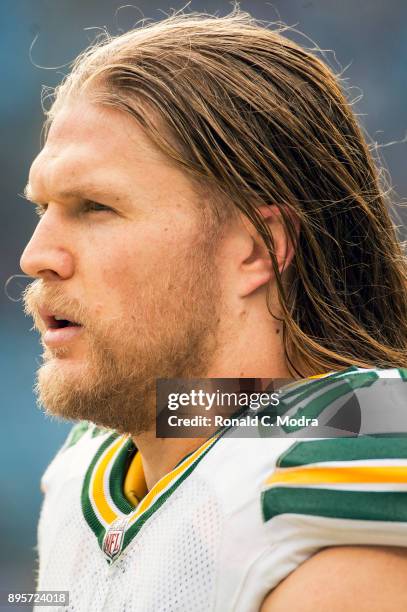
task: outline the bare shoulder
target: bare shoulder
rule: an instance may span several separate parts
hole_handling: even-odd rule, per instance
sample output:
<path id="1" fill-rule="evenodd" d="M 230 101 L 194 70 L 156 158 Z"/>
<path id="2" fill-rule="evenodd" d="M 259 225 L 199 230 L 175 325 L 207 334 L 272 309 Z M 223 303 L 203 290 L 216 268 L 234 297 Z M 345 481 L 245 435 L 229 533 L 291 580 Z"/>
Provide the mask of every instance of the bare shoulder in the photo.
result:
<path id="1" fill-rule="evenodd" d="M 301 565 L 272 591 L 263 602 L 259 612 L 281 612 L 301 610 L 301 612 L 341 612 L 345 609 L 349 612 L 401 612 L 407 610 L 407 548 L 377 546 L 342 546 L 323 549 Z"/>

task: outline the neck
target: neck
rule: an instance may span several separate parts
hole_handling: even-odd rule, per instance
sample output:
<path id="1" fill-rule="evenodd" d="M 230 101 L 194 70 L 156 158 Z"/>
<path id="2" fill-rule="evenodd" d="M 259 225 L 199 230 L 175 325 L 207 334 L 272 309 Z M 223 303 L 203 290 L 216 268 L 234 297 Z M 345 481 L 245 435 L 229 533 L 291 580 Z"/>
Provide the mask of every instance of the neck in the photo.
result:
<path id="1" fill-rule="evenodd" d="M 265 390 L 273 379 L 292 379 L 286 363 L 282 339 L 281 325 L 272 318 L 265 306 L 262 312 L 258 310 L 253 314 L 245 316 L 239 323 L 239 333 L 236 329 L 228 330 L 221 339 L 221 350 L 215 355 L 214 359 L 203 378 L 256 378 L 261 379 L 261 390 Z M 200 447 L 213 432 L 209 430 L 207 436 L 203 438 L 156 438 L 155 430 L 133 436 L 134 442 L 141 455 L 146 483 L 149 490 L 164 476 L 174 468 L 186 455 Z"/>
<path id="2" fill-rule="evenodd" d="M 142 433 L 132 438 L 141 455 L 144 474 L 148 490 L 149 490 L 164 476 L 168 473 L 188 454 L 200 447 L 206 440 L 206 438 L 180 439 L 166 438 L 156 438 L 155 431 Z"/>
<path id="3" fill-rule="evenodd" d="M 145 481 L 149 491 L 160 479 L 171 471 L 185 456 L 199 448 L 216 430 L 209 429 L 207 437 L 193 438 L 157 438 L 154 430 L 133 436 L 133 441 L 141 456 Z M 260 390 L 266 390 L 273 378 L 261 378 L 260 381 Z"/>

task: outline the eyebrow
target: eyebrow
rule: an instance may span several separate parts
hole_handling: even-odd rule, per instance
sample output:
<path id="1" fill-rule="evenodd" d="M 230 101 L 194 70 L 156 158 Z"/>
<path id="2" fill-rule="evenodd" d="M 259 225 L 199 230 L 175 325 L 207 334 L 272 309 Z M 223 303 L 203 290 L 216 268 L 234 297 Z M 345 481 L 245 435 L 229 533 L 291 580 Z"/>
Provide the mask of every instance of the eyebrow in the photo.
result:
<path id="1" fill-rule="evenodd" d="M 81 186 L 74 189 L 69 189 L 58 192 L 58 198 L 62 199 L 75 198 L 79 199 L 83 198 L 83 193 L 88 193 L 90 196 L 95 197 L 106 196 L 107 191 L 105 188 L 104 190 L 98 189 L 93 185 L 85 184 Z M 27 200 L 36 203 L 46 203 L 39 200 L 35 198 L 31 187 L 28 182 L 21 195 Z M 120 196 L 116 199 L 122 199 Z"/>

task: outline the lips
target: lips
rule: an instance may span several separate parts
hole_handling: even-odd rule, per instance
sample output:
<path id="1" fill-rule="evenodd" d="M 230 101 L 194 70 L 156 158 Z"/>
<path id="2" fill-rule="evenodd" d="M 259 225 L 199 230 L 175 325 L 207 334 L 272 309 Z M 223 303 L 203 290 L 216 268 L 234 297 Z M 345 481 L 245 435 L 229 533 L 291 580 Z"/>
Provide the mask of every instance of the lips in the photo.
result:
<path id="1" fill-rule="evenodd" d="M 83 326 L 79 323 L 71 319 L 68 313 L 58 312 L 52 312 L 46 309 L 40 308 L 39 310 L 39 314 L 44 324 L 46 332 L 43 335 L 43 342 L 50 347 L 56 347 L 73 341 L 83 330 Z"/>
<path id="2" fill-rule="evenodd" d="M 39 311 L 40 316 L 47 330 L 50 329 L 59 329 L 69 327 L 81 327 L 81 324 L 71 319 L 67 313 L 57 312 L 52 312 L 46 309 L 40 308 Z"/>

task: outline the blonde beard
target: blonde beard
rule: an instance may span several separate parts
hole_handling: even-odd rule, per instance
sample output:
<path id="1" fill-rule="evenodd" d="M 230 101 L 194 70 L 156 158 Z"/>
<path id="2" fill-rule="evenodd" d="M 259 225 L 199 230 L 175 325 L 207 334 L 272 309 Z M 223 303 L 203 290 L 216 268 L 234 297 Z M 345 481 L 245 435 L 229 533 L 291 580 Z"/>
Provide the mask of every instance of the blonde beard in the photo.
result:
<path id="1" fill-rule="evenodd" d="M 46 349 L 43 355 L 44 362 L 37 372 L 36 392 L 39 404 L 45 407 L 47 413 L 71 420 L 88 420 L 100 426 L 133 435 L 154 429 L 155 417 L 155 386 L 157 378 L 183 378 L 204 377 L 218 350 L 219 302 L 221 293 L 214 264 L 208 265 L 213 255 L 201 246 L 181 262 L 176 264 L 160 285 L 155 281 L 138 293 L 131 320 L 114 320 L 110 322 L 86 322 L 82 331 L 86 345 L 85 362 L 74 369 L 63 365 L 66 351 Z M 25 297 L 26 311 L 38 320 L 36 310 L 39 296 L 48 293 L 37 280 L 27 291 Z M 70 303 L 58 292 L 48 291 L 54 303 Z M 165 287 L 175 287 L 173 294 L 165 294 Z"/>

